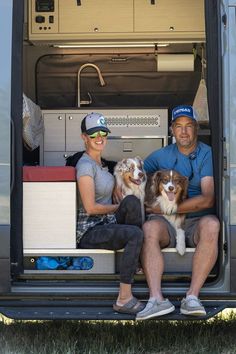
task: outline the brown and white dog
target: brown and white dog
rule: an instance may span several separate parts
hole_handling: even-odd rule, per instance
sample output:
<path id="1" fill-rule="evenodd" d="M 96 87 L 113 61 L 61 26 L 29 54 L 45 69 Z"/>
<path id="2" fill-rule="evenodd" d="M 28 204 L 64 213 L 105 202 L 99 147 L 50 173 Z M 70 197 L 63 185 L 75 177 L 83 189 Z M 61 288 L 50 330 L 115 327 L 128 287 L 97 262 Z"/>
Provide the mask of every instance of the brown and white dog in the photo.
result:
<path id="1" fill-rule="evenodd" d="M 137 156 L 133 158 L 127 158 L 123 159 L 117 163 L 114 169 L 114 175 L 116 180 L 116 184 L 118 188 L 121 192 L 123 197 L 130 195 L 134 195 L 141 200 L 142 220 L 143 223 L 145 219 L 144 205 L 145 193 L 146 180 L 147 180 L 146 174 L 143 168 L 143 160 Z"/>
<path id="2" fill-rule="evenodd" d="M 185 240 L 185 234 L 182 228 L 185 218 L 185 214 L 177 214 L 177 208 L 180 203 L 187 197 L 188 178 L 181 175 L 177 172 L 173 170 L 162 170 L 148 176 L 148 182 L 146 187 L 146 191 L 145 204 L 148 206 L 154 207 L 158 205 L 163 212 L 163 216 L 169 221 L 176 231 L 176 250 L 180 255 L 184 255 L 186 249 Z"/>

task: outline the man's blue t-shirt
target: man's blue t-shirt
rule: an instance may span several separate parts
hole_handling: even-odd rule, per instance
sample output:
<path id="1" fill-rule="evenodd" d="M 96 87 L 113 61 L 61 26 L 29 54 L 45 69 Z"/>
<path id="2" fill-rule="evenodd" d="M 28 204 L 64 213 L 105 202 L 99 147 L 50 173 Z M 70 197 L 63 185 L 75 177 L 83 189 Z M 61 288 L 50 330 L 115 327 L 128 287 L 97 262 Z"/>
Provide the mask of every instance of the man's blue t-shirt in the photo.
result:
<path id="1" fill-rule="evenodd" d="M 212 152 L 211 147 L 199 141 L 196 150 L 188 156 L 185 155 L 180 152 L 179 151 L 176 144 L 172 144 L 155 151 L 148 156 L 144 161 L 144 168 L 147 173 L 153 173 L 159 170 L 166 169 L 172 169 L 189 178 L 188 193 L 188 197 L 193 197 L 201 194 L 201 178 L 208 176 L 213 176 L 212 156 Z M 198 213 L 194 213 L 188 214 L 188 217 L 198 216 L 212 213 L 213 210 L 207 209 L 206 211 L 202 211 Z"/>

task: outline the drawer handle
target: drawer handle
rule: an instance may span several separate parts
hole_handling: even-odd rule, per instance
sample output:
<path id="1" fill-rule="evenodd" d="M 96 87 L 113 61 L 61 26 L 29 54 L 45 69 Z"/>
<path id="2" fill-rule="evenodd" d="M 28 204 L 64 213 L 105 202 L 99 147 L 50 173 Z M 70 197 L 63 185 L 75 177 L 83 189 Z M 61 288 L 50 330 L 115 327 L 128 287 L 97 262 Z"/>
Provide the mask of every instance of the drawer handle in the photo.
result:
<path id="1" fill-rule="evenodd" d="M 62 120 L 62 116 L 58 116 L 58 120 Z"/>
<path id="2" fill-rule="evenodd" d="M 69 120 L 72 120 L 74 118 L 71 116 L 69 116 Z"/>
<path id="3" fill-rule="evenodd" d="M 66 158 L 68 157 L 68 154 L 63 154 L 63 157 Z"/>

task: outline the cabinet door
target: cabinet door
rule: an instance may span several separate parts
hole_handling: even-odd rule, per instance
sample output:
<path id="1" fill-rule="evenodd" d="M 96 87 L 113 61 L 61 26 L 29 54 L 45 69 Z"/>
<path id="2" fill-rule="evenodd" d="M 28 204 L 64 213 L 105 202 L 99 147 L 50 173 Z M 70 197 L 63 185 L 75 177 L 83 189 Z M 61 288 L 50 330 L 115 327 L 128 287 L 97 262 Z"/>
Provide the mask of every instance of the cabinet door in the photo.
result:
<path id="1" fill-rule="evenodd" d="M 122 139 L 110 139 L 108 138 L 106 147 L 103 153 L 103 157 L 109 160 L 118 161 L 124 158 L 134 157 L 135 156 L 139 156 L 144 159 L 154 150 L 162 148 L 164 145 L 164 138 L 157 138 L 149 139 L 151 138 L 137 139 L 134 138 L 130 139 L 126 138 Z"/>
<path id="2" fill-rule="evenodd" d="M 85 149 L 83 139 L 82 141 L 81 134 L 81 122 L 85 115 L 84 113 L 73 113 L 71 114 L 66 114 L 66 151 L 81 151 Z"/>
<path id="3" fill-rule="evenodd" d="M 173 34 L 175 32 L 187 32 L 204 31 L 204 0 L 157 0 L 153 6 L 150 1 L 134 0 L 134 32 L 169 32 Z"/>
<path id="4" fill-rule="evenodd" d="M 43 117 L 44 117 L 44 124 L 45 128 L 44 137 L 44 151 L 65 151 L 65 114 L 55 113 L 45 113 Z"/>
<path id="5" fill-rule="evenodd" d="M 65 166 L 66 162 L 66 157 L 67 155 L 65 151 L 51 151 L 47 152 L 44 152 L 43 161 L 43 165 L 46 166 Z"/>
<path id="6" fill-rule="evenodd" d="M 76 0 L 59 0 L 59 33 L 98 33 L 111 32 L 109 33 L 118 32 L 133 32 L 133 0 L 91 0 L 81 1 L 81 5 L 79 7 Z"/>

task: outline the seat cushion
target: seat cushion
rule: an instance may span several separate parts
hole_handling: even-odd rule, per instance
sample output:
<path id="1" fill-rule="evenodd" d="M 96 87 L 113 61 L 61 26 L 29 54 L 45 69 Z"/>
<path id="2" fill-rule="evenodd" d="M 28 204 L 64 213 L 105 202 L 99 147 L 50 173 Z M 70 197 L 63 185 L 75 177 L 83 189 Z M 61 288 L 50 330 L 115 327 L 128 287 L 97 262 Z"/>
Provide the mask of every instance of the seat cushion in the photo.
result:
<path id="1" fill-rule="evenodd" d="M 23 181 L 26 182 L 55 182 L 76 181 L 76 175 L 75 168 L 71 166 L 24 166 L 23 169 Z"/>

